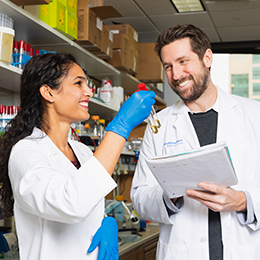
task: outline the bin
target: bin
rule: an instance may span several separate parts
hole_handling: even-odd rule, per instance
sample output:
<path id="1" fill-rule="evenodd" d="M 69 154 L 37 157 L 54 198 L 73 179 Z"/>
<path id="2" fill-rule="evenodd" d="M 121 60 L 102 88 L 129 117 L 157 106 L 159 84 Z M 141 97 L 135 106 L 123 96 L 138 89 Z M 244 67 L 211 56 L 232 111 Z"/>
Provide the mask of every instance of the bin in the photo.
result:
<path id="1" fill-rule="evenodd" d="M 7 27 L 0 27 L 0 61 L 7 63 L 10 63 L 11 61 L 13 46 L 13 41 L 15 33 L 16 32 L 12 29 Z"/>

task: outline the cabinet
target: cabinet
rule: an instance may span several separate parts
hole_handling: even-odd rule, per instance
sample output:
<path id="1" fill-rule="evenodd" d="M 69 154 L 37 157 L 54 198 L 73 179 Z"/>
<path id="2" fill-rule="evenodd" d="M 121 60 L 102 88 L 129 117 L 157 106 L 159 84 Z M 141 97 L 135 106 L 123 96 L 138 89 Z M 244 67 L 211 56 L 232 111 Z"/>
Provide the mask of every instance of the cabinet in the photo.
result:
<path id="1" fill-rule="evenodd" d="M 134 77 L 124 72 L 119 71 L 111 65 L 97 57 L 76 43 L 38 19 L 34 17 L 34 16 L 8 0 L 0 0 L 0 10 L 14 20 L 15 39 L 19 41 L 22 39 L 31 44 L 32 48 L 37 49 L 43 49 L 49 51 L 67 52 L 72 54 L 83 68 L 87 70 L 88 74 L 101 81 L 105 77 L 110 78 L 114 86 L 122 86 L 125 90 L 125 92 L 132 93 L 137 89 L 137 86 L 140 82 Z M 19 92 L 20 82 L 20 77 L 22 73 L 22 70 L 13 66 L 0 62 L 0 77 L 1 75 L 0 87 L 15 92 Z M 109 121 L 116 115 L 117 111 L 116 109 L 96 100 L 92 98 L 89 105 L 91 114 L 98 114 L 107 121 Z M 157 96 L 157 105 L 161 105 L 165 106 L 165 102 Z"/>
<path id="2" fill-rule="evenodd" d="M 127 252 L 122 255 L 120 255 L 119 260 L 156 260 L 156 251 L 157 247 L 158 237 L 152 239 L 144 244 L 139 246 L 136 248 L 134 248 Z"/>

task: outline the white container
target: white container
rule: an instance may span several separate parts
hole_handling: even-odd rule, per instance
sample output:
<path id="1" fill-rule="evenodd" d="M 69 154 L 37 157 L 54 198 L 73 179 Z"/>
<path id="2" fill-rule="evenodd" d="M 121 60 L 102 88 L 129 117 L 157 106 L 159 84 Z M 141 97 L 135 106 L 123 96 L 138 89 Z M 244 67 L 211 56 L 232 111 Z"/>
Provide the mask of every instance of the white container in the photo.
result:
<path id="1" fill-rule="evenodd" d="M 102 85 L 100 89 L 100 97 L 104 102 L 108 104 L 112 104 L 113 102 L 113 88 L 110 80 L 105 79 L 102 81 Z"/>
<path id="2" fill-rule="evenodd" d="M 15 33 L 15 32 L 13 29 L 5 27 L 0 27 L 0 61 L 7 63 L 9 63 L 11 62 L 13 46 L 13 41 Z"/>

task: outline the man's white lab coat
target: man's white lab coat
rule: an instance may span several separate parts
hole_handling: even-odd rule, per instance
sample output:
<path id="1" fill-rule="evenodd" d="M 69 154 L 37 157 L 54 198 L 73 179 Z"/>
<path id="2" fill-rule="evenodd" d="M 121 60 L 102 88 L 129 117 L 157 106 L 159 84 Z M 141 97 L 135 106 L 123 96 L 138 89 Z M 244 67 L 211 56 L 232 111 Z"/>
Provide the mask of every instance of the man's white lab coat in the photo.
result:
<path id="1" fill-rule="evenodd" d="M 145 162 L 145 158 L 179 152 L 200 147 L 199 142 L 183 100 L 178 100 L 175 105 L 166 108 L 158 114 L 162 126 L 157 134 L 152 134 L 148 127 L 146 130 L 137 167 L 132 184 L 131 195 L 134 209 L 140 214 L 142 218 L 160 223 L 160 234 L 157 251 L 157 259 L 162 260 L 209 260 L 208 241 L 208 208 L 194 200 L 184 197 L 184 204 L 179 212 L 169 217 L 163 199 L 163 192 Z M 237 190 L 248 191 L 252 199 L 256 221 L 247 225 L 241 225 L 237 215 L 242 213 L 231 212 L 221 213 L 222 234 L 224 249 L 224 260 L 260 260 L 260 232 L 259 228 L 260 212 L 260 103 L 255 101 L 231 95 L 218 88 L 218 119 L 217 142 L 225 141 L 228 145 L 233 163 L 240 183 L 232 188 Z"/>

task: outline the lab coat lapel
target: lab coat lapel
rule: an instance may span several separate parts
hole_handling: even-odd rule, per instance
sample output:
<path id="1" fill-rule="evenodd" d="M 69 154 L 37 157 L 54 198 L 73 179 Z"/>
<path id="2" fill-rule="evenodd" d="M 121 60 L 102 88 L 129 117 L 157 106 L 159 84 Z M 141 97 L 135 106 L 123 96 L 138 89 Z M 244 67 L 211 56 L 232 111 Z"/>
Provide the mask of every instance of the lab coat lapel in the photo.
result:
<path id="1" fill-rule="evenodd" d="M 70 140 L 68 141 L 79 161 L 82 166 L 85 162 L 86 162 L 89 157 L 88 158 L 84 152 L 83 154 L 83 152 L 78 146 L 74 145 L 74 143 Z"/>
<path id="2" fill-rule="evenodd" d="M 229 95 L 222 90 L 218 88 L 219 105 L 218 120 L 218 121 L 217 142 L 220 142 L 224 141 L 227 143 L 232 140 L 238 140 L 236 134 L 236 133 L 240 132 L 236 130 L 238 129 L 234 129 L 233 126 L 237 126 L 240 120 L 237 120 L 237 115 L 232 113 L 232 109 L 237 105 L 236 101 Z"/>
<path id="3" fill-rule="evenodd" d="M 180 100 L 176 107 L 173 109 L 173 113 L 177 118 L 173 126 L 174 127 L 175 127 L 178 134 L 180 136 L 188 143 L 191 149 L 199 148 L 200 147 L 198 139 L 196 133 L 189 116 L 188 111 L 186 106 L 182 100 Z"/>
<path id="4" fill-rule="evenodd" d="M 66 173 L 72 174 L 76 172 L 77 170 L 76 168 L 70 161 L 58 148 L 46 134 L 39 129 L 35 128 L 32 137 L 37 139 L 45 153 L 50 159 L 53 163 L 55 167 L 62 167 L 63 171 L 64 169 Z"/>

